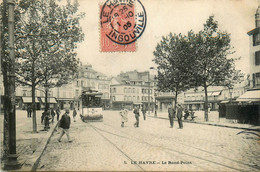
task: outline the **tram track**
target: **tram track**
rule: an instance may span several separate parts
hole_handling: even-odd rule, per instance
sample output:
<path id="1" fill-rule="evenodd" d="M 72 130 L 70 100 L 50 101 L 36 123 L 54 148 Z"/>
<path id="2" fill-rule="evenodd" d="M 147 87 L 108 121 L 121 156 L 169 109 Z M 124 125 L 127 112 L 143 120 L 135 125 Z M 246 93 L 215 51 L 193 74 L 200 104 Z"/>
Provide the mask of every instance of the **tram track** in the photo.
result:
<path id="1" fill-rule="evenodd" d="M 165 147 L 157 146 L 159 145 L 154 145 L 150 143 L 143 141 L 141 141 L 137 138 L 133 136 L 129 137 L 130 136 L 124 136 L 127 135 L 129 135 L 129 133 L 126 133 L 120 130 L 120 133 L 123 133 L 126 135 L 119 134 L 107 131 L 103 129 L 97 127 L 90 124 L 93 129 L 94 127 L 96 131 L 100 133 L 102 132 L 105 133 L 119 137 L 130 140 L 136 142 L 149 145 L 150 146 L 158 148 L 164 151 L 164 152 L 172 154 L 173 153 L 177 154 L 176 153 L 184 155 L 204 161 L 211 163 L 230 169 L 234 170 L 241 171 L 241 169 L 237 168 L 226 163 L 226 164 L 219 162 L 213 160 L 219 158 L 224 159 L 231 162 L 236 163 L 240 165 L 242 164 L 244 166 L 249 167 L 255 170 L 260 170 L 260 167 L 248 164 L 241 161 L 236 160 L 220 155 L 218 155 L 216 154 L 203 149 L 181 143 L 182 145 L 183 146 L 189 149 L 193 149 L 207 154 L 212 157 L 209 159 L 204 158 L 194 155 L 191 154 L 193 153 L 187 153 L 174 149 Z M 169 140 L 173 141 L 170 143 L 173 144 L 177 146 L 180 145 L 180 142 L 176 142 L 176 139 L 174 139 L 170 137 L 162 136 L 158 137 L 158 136 L 153 134 L 152 138 L 153 137 L 161 139 Z M 111 125 L 105 124 L 109 127 L 117 131 L 118 129 Z M 111 144 L 112 144 L 115 146 L 117 145 L 110 140 Z M 122 153 L 125 152 L 117 147 Z M 199 166 L 197 167 L 199 167 L 203 169 L 203 167 Z M 106 136 L 106 140 L 109 140 L 107 137 Z M 103 137 L 105 137 L 104 134 Z"/>
<path id="2" fill-rule="evenodd" d="M 125 156 L 128 160 L 133 161 L 135 161 L 121 149 L 114 143 L 100 132 L 101 130 L 99 128 L 92 126 L 94 125 L 89 124 L 89 126 L 91 126 L 98 134 L 112 145 Z M 143 171 L 146 171 L 138 164 L 133 164 L 135 165 L 140 169 Z"/>

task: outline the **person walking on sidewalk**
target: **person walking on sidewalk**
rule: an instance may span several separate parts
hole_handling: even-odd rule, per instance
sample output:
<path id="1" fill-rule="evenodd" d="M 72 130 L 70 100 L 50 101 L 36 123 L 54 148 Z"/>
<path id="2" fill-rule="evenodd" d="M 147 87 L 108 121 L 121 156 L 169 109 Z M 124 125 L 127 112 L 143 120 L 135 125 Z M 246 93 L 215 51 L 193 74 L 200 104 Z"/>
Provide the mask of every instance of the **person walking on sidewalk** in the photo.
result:
<path id="1" fill-rule="evenodd" d="M 146 110 L 144 106 L 142 106 L 142 112 L 144 120 L 146 120 Z"/>
<path id="2" fill-rule="evenodd" d="M 54 122 L 55 112 L 53 108 L 51 110 L 52 122 L 53 123 Z"/>
<path id="3" fill-rule="evenodd" d="M 59 122 L 59 126 L 62 130 L 61 134 L 58 140 L 60 143 L 61 141 L 61 139 L 64 134 L 66 134 L 69 142 L 73 142 L 72 141 L 69 134 L 69 130 L 71 122 L 69 114 L 69 109 L 66 109 L 65 114 L 63 114 L 60 121 Z"/>
<path id="4" fill-rule="evenodd" d="M 59 106 L 56 110 L 57 120 L 58 121 L 59 121 L 60 111 Z"/>
<path id="5" fill-rule="evenodd" d="M 169 104 L 168 113 L 169 118 L 170 122 L 170 126 L 172 129 L 174 125 L 175 111 L 172 106 L 173 105 Z"/>
<path id="6" fill-rule="evenodd" d="M 27 117 L 30 118 L 31 118 L 32 109 L 30 105 L 28 105 L 27 110 Z"/>
<path id="7" fill-rule="evenodd" d="M 182 119 L 183 115 L 182 112 L 183 114 L 183 109 L 181 105 L 179 103 L 177 106 L 177 117 L 180 130 L 181 128 L 182 130 L 183 126 Z"/>
<path id="8" fill-rule="evenodd" d="M 77 113 L 77 112 L 75 108 L 74 107 L 73 114 L 73 118 L 75 123 L 76 122 L 76 118 L 75 120 Z"/>
<path id="9" fill-rule="evenodd" d="M 139 118 L 140 114 L 139 111 L 139 107 L 135 107 L 134 109 L 134 113 L 135 115 L 136 121 L 134 125 L 135 127 L 139 127 Z"/>

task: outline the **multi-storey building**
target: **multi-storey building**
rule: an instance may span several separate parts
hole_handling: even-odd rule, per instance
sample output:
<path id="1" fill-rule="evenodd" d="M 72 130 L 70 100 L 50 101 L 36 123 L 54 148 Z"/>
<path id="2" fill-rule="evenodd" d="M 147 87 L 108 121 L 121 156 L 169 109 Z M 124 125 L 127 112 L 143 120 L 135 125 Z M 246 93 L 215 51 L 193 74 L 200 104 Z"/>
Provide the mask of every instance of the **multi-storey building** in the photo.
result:
<path id="1" fill-rule="evenodd" d="M 103 105 L 104 103 L 104 108 L 109 108 L 110 104 L 110 84 L 111 78 L 110 78 L 103 74 L 94 70 L 92 67 L 93 66 L 89 64 L 87 65 L 81 65 L 79 68 L 78 76 L 77 79 L 75 79 L 73 83 L 74 87 L 74 98 L 75 106 L 80 107 L 80 96 L 83 90 L 84 91 L 85 91 L 89 89 L 98 91 L 103 93 L 102 97 L 101 98 Z"/>
<path id="2" fill-rule="evenodd" d="M 109 108 L 110 98 L 110 83 L 111 79 L 101 73 L 94 70 L 91 65 L 80 65 L 78 70 L 78 74 L 77 78 L 67 84 L 60 87 L 50 88 L 48 91 L 48 97 L 47 102 L 51 108 L 60 107 L 61 109 L 70 108 L 70 109 L 74 108 L 80 108 L 80 96 L 83 91 L 89 89 L 96 90 L 103 93 L 102 98 L 103 103 L 105 108 Z M 31 87 L 27 86 L 18 86 L 16 89 L 16 105 L 17 109 L 25 109 L 32 104 L 32 97 Z M 45 89 L 37 86 L 35 95 L 36 97 L 35 101 L 36 103 L 36 110 L 44 109 L 45 105 Z M 4 87 L 2 86 L 1 89 L 1 95 L 5 94 L 4 93 Z M 3 108 L 3 102 L 1 99 L 1 108 Z M 2 78 L 1 79 L 1 86 L 3 85 Z"/>
<path id="3" fill-rule="evenodd" d="M 122 73 L 116 77 L 113 78 L 111 82 L 110 88 L 111 100 L 112 108 L 115 109 L 121 109 L 124 107 L 130 109 L 131 109 L 136 105 L 140 106 L 141 105 L 148 110 L 153 110 L 154 108 L 154 92 L 155 88 L 154 83 L 154 76 L 151 76 L 149 72 L 139 72 L 135 71 L 125 72 L 127 73 Z M 149 107 L 150 104 L 150 109 Z"/>
<path id="4" fill-rule="evenodd" d="M 260 87 L 260 7 L 259 5 L 255 15 L 255 24 L 256 28 L 248 32 L 248 34 L 250 38 L 250 59 L 249 61 L 250 75 L 251 85 L 250 83 L 251 88 L 255 89 L 259 89 Z"/>
<path id="5" fill-rule="evenodd" d="M 249 37 L 250 41 L 249 53 L 249 63 L 250 77 L 250 87 L 247 88 L 247 92 L 238 98 L 237 101 L 238 101 L 242 103 L 250 103 L 248 104 L 254 103 L 258 103 L 259 105 L 260 99 L 260 6 L 258 6 L 255 16 L 255 26 L 256 28 L 248 32 Z"/>

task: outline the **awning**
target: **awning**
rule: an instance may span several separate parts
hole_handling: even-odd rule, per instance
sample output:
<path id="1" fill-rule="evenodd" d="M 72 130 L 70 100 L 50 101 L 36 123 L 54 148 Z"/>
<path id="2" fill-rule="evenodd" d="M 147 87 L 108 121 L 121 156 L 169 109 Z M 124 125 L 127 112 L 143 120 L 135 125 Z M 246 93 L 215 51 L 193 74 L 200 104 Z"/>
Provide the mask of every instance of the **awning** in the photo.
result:
<path id="1" fill-rule="evenodd" d="M 224 104 L 225 103 L 229 103 L 229 100 L 225 100 L 220 102 L 220 103 Z"/>
<path id="2" fill-rule="evenodd" d="M 260 100 L 260 90 L 255 90 L 251 91 L 248 91 L 246 92 L 242 95 L 237 98 L 236 101 L 241 102 L 259 102 Z"/>
<path id="3" fill-rule="evenodd" d="M 32 103 L 32 97 L 22 97 L 23 103 Z M 35 102 L 38 103 L 40 102 L 38 100 L 36 96 L 35 98 Z"/>
<path id="4" fill-rule="evenodd" d="M 218 92 L 212 92 L 211 96 L 216 96 L 220 95 L 220 91 L 216 91 Z"/>
<path id="5" fill-rule="evenodd" d="M 53 98 L 46 98 L 48 99 L 47 102 L 50 103 L 55 103 L 53 104 L 57 103 L 55 98 L 51 97 Z M 42 103 L 45 103 L 45 98 L 41 98 Z"/>
<path id="6" fill-rule="evenodd" d="M 164 99 L 174 99 L 176 97 L 172 95 L 161 95 L 154 98 L 157 100 Z"/>

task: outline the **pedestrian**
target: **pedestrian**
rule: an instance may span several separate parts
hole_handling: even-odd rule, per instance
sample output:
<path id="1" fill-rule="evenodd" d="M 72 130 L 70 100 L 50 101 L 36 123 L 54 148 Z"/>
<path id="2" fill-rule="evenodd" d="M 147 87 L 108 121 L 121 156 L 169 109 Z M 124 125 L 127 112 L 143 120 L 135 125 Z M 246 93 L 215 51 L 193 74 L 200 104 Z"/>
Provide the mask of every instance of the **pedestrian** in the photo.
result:
<path id="1" fill-rule="evenodd" d="M 135 107 L 134 109 L 134 113 L 135 115 L 136 121 L 134 125 L 135 127 L 139 127 L 139 118 L 140 114 L 139 111 L 139 107 Z"/>
<path id="2" fill-rule="evenodd" d="M 57 120 L 58 121 L 59 121 L 60 111 L 59 106 L 56 110 Z"/>
<path id="3" fill-rule="evenodd" d="M 43 124 L 45 115 L 46 113 L 46 111 L 44 110 L 41 116 L 41 124 Z"/>
<path id="4" fill-rule="evenodd" d="M 146 120 L 146 108 L 145 110 L 144 106 L 142 106 L 142 112 L 144 120 Z"/>
<path id="5" fill-rule="evenodd" d="M 183 114 L 183 109 L 181 105 L 179 103 L 177 106 L 177 117 L 180 130 L 181 128 L 182 130 L 183 126 L 182 119 L 183 115 L 182 112 Z"/>
<path id="6" fill-rule="evenodd" d="M 74 108 L 73 112 L 73 116 L 74 122 L 76 122 L 75 117 L 76 119 L 77 112 L 75 108 Z"/>
<path id="7" fill-rule="evenodd" d="M 52 120 L 51 112 L 50 108 L 49 110 L 48 108 L 44 113 L 44 129 L 47 130 L 51 127 L 49 125 L 50 123 L 51 118 Z"/>
<path id="8" fill-rule="evenodd" d="M 169 118 L 170 122 L 170 127 L 173 128 L 174 124 L 175 113 L 176 113 L 171 104 L 169 104 L 168 113 Z"/>
<path id="9" fill-rule="evenodd" d="M 27 107 L 27 118 L 30 118 L 31 116 L 31 106 L 29 104 Z"/>
<path id="10" fill-rule="evenodd" d="M 128 116 L 127 118 L 128 114 L 128 110 L 126 109 L 122 109 L 124 110 L 120 111 L 121 121 L 121 127 L 124 127 L 125 124 L 128 120 Z"/>
<path id="11" fill-rule="evenodd" d="M 51 110 L 52 122 L 53 123 L 54 122 L 55 112 L 53 108 Z"/>
<path id="12" fill-rule="evenodd" d="M 69 130 L 71 122 L 69 114 L 69 109 L 66 109 L 65 112 L 65 114 L 63 114 L 60 121 L 59 122 L 59 126 L 62 130 L 60 137 L 58 139 L 59 142 L 61 142 L 61 139 L 64 134 L 66 134 L 69 142 L 73 142 L 72 141 L 69 134 Z"/>

